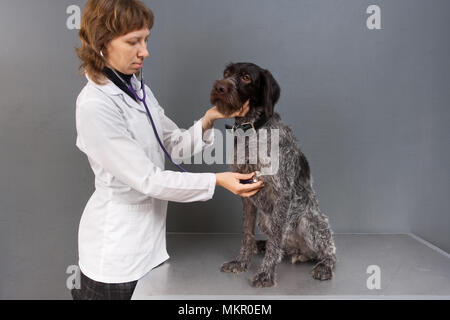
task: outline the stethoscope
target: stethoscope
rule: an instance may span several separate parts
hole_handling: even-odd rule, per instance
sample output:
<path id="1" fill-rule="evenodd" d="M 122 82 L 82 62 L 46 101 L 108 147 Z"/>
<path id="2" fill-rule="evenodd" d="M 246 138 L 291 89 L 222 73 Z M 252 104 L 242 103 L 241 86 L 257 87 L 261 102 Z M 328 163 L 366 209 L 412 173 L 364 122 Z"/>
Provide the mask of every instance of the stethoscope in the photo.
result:
<path id="1" fill-rule="evenodd" d="M 140 83 L 143 97 L 141 99 L 138 95 L 135 89 L 129 84 L 123 80 L 121 76 L 113 69 L 115 68 L 110 68 L 114 73 L 134 95 L 137 101 L 139 101 L 143 103 L 152 126 L 155 135 L 159 144 L 166 155 L 175 166 L 184 172 L 189 172 L 178 164 L 174 162 L 170 155 L 162 143 L 158 134 L 152 117 L 147 105 L 146 100 L 146 94 L 144 82 L 143 72 L 143 68 L 141 68 L 140 75 Z M 255 176 L 247 180 L 240 180 L 240 183 L 246 184 L 251 183 L 257 183 L 260 177 L 260 172 L 257 170 Z"/>
<path id="2" fill-rule="evenodd" d="M 133 94 L 135 96 L 136 100 L 141 102 L 143 103 L 152 126 L 154 132 L 158 142 L 162 149 L 166 155 L 174 165 L 182 171 L 184 172 L 188 172 L 188 171 L 178 164 L 174 162 L 170 155 L 163 145 L 157 132 L 156 127 L 146 102 L 146 92 L 144 82 L 143 72 L 143 68 L 141 68 L 140 73 L 140 81 L 142 93 L 143 97 L 141 99 L 138 95 L 136 91 L 132 86 L 131 84 L 127 84 L 114 69 L 115 68 L 110 68 L 114 73 L 127 87 Z"/>

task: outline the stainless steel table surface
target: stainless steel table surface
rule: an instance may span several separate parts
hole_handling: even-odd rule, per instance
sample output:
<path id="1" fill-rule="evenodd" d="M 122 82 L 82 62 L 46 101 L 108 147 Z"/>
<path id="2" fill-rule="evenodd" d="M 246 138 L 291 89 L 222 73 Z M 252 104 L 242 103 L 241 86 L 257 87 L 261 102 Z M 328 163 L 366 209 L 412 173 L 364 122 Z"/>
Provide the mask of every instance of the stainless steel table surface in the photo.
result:
<path id="1" fill-rule="evenodd" d="M 255 255 L 248 271 L 239 275 L 220 272 L 220 267 L 223 262 L 232 260 L 239 251 L 241 239 L 240 234 L 167 234 L 167 247 L 170 259 L 151 271 L 139 280 L 132 299 L 318 299 L 389 299 L 393 298 L 412 299 L 450 299 L 450 255 L 411 234 L 335 234 L 338 261 L 334 271 L 334 279 L 327 281 L 319 281 L 312 278 L 311 273 L 314 262 L 292 264 L 285 258 L 277 267 L 276 286 L 268 288 L 254 288 L 249 285 L 249 279 L 256 271 L 262 259 L 263 255 Z M 366 272 L 371 264 L 380 267 L 380 289 L 368 289 L 367 280 L 373 275 Z"/>

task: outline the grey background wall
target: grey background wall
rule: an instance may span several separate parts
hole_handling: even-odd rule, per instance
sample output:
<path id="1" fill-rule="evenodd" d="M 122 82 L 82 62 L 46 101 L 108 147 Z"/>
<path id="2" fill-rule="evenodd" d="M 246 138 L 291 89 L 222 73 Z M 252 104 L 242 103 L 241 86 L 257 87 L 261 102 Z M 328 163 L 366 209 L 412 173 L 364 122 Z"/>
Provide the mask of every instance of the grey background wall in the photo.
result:
<path id="1" fill-rule="evenodd" d="M 145 64 L 147 81 L 166 112 L 180 127 L 188 127 L 210 107 L 208 97 L 213 80 L 219 77 L 225 64 L 231 61 L 250 61 L 272 70 L 283 91 L 276 110 L 293 129 L 310 163 L 322 210 L 329 216 L 335 232 L 407 233 L 411 232 L 450 252 L 449 175 L 450 101 L 450 45 L 448 41 L 450 2 L 444 0 L 354 1 L 323 0 L 319 1 L 217 0 L 144 1 L 155 12 L 156 20 L 149 42 L 150 57 Z M 83 7 L 85 1 L 19 1 L 3 3 L 0 12 L 0 149 L 0 299 L 45 298 L 67 299 L 71 296 L 65 286 L 67 266 L 77 264 L 77 230 L 82 211 L 93 190 L 93 177 L 85 157 L 75 146 L 75 100 L 86 80 L 75 72 L 79 64 L 72 48 L 79 45 L 77 31 L 66 28 L 67 6 L 72 5 Z M 240 199 L 225 190 L 217 189 L 212 202 L 169 205 L 168 232 L 241 232 Z M 366 27 L 367 7 L 373 3 L 381 7 L 381 30 L 370 30 Z M 187 169 L 197 172 L 217 172 L 227 170 L 226 165 L 190 165 Z M 223 130 L 224 121 L 219 121 L 215 127 Z"/>

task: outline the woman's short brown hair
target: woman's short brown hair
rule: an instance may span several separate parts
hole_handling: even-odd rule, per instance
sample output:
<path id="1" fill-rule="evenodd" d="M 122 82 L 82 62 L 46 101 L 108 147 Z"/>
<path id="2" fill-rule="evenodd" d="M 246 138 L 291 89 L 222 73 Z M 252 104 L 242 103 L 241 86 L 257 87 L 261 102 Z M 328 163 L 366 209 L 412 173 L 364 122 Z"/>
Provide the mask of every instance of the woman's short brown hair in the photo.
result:
<path id="1" fill-rule="evenodd" d="M 79 35 L 81 42 L 81 47 L 74 49 L 81 61 L 79 69 L 82 74 L 87 73 L 90 79 L 99 84 L 106 78 L 102 73 L 106 63 L 105 59 L 101 56 L 100 52 L 109 42 L 115 38 L 145 27 L 152 28 L 154 20 L 153 12 L 148 8 L 140 0 L 88 0 L 83 10 Z"/>

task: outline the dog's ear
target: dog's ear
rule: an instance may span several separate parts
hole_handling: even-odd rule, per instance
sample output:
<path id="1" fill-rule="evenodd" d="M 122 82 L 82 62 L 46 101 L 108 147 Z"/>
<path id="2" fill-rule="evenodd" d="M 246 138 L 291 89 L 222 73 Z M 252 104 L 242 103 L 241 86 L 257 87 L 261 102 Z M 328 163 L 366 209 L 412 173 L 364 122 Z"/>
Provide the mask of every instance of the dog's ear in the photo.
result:
<path id="1" fill-rule="evenodd" d="M 267 118 L 270 118 L 273 114 L 274 105 L 276 104 L 280 96 L 280 88 L 277 82 L 272 75 L 268 70 L 262 70 L 263 81 L 264 109 Z"/>

